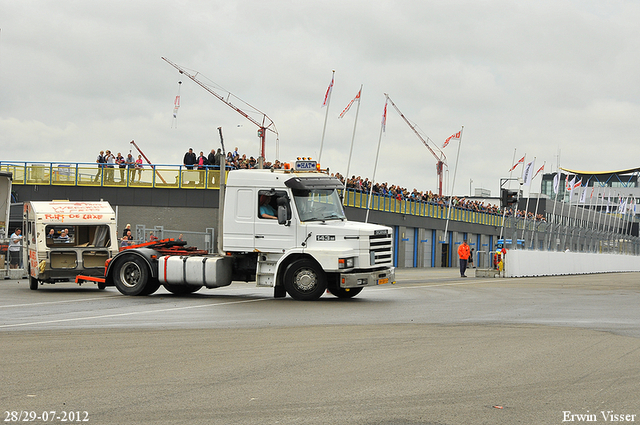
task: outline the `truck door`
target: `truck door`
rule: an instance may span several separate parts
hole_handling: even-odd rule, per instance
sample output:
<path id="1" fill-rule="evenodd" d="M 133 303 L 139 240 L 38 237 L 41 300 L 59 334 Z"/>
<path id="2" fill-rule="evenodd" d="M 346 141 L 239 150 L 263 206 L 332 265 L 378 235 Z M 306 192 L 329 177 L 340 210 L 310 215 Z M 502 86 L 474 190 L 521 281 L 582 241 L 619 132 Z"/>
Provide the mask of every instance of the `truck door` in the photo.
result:
<path id="1" fill-rule="evenodd" d="M 286 191 L 258 190 L 258 209 L 255 213 L 255 224 L 254 229 L 255 249 L 260 251 L 269 252 L 282 252 L 295 246 L 296 234 L 296 226 L 294 222 L 294 216 L 290 225 L 286 225 L 278 224 L 277 215 L 277 202 L 279 197 L 286 197 Z M 272 216 L 277 218 L 268 218 Z"/>

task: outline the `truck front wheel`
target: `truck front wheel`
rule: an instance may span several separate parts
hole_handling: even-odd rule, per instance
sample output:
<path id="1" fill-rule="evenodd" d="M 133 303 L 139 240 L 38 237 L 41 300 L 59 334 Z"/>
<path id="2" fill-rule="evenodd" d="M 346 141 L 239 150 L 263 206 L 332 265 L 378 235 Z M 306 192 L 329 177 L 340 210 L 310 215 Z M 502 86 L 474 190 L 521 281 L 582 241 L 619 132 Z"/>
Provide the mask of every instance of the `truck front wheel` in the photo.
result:
<path id="1" fill-rule="evenodd" d="M 363 287 L 351 288 L 342 288 L 336 285 L 328 287 L 329 292 L 335 296 L 342 299 L 351 298 L 355 297 L 357 295 L 362 291 Z"/>
<path id="2" fill-rule="evenodd" d="M 129 255 L 117 260 L 112 273 L 114 283 L 117 289 L 124 295 L 145 295 L 145 289 L 149 279 L 149 271 L 147 266 L 143 260 L 131 255 Z"/>
<path id="3" fill-rule="evenodd" d="M 30 282 L 29 281 L 29 286 L 31 290 L 37 290 L 38 288 L 38 283 L 39 285 L 38 279 L 31 276 L 29 276 Z"/>
<path id="4" fill-rule="evenodd" d="M 303 259 L 294 262 L 287 267 L 284 276 L 284 282 L 286 290 L 293 299 L 306 301 L 315 300 L 320 298 L 327 288 L 327 283 L 324 271 L 313 261 L 307 259 Z"/>

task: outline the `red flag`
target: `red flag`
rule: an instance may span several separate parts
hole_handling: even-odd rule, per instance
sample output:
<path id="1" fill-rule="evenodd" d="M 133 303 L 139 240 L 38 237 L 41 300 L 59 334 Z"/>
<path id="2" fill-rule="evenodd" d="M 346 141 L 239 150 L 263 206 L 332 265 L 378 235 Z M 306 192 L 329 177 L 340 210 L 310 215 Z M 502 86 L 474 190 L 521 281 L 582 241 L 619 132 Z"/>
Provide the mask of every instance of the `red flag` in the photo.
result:
<path id="1" fill-rule="evenodd" d="M 361 88 L 360 90 L 353 100 L 352 99 L 345 109 L 342 112 L 339 116 L 339 118 L 343 118 L 343 117 L 348 111 L 354 102 L 357 100 L 359 101 L 361 94 Z"/>
<path id="2" fill-rule="evenodd" d="M 327 103 L 332 90 L 332 88 L 334 84 L 334 76 L 332 76 L 332 80 L 329 86 L 325 95 L 324 101 L 322 105 L 322 107 L 326 106 Z"/>
<path id="3" fill-rule="evenodd" d="M 539 167 L 541 168 L 537 170 L 533 177 L 534 178 L 536 177 L 539 172 L 543 171 L 544 167 L 544 163 L 543 166 Z"/>
<path id="4" fill-rule="evenodd" d="M 573 186 L 572 190 L 577 188 L 581 186 L 582 184 L 581 178 L 580 180 L 576 181 Z"/>
<path id="5" fill-rule="evenodd" d="M 173 115 L 175 119 L 177 116 L 178 110 L 180 106 L 180 95 L 177 95 L 174 101 L 174 110 Z"/>
<path id="6" fill-rule="evenodd" d="M 461 136 L 461 131 L 458 132 L 452 135 L 446 139 L 443 145 L 443 149 L 444 148 L 448 145 L 451 140 L 460 140 Z"/>
<path id="7" fill-rule="evenodd" d="M 566 191 L 570 191 L 574 190 L 582 185 L 582 183 L 581 179 L 576 181 L 576 176 L 575 176 L 569 181 L 568 177 L 570 176 L 568 175 L 567 174 L 566 183 Z"/>
<path id="8" fill-rule="evenodd" d="M 382 122 L 382 129 L 384 133 L 386 131 L 386 127 L 387 109 L 387 101 L 385 101 L 384 112 L 383 111 Z"/>
<path id="9" fill-rule="evenodd" d="M 509 171 L 511 172 L 512 171 L 520 164 L 524 164 L 525 157 L 524 156 L 518 161 L 517 161 Z"/>

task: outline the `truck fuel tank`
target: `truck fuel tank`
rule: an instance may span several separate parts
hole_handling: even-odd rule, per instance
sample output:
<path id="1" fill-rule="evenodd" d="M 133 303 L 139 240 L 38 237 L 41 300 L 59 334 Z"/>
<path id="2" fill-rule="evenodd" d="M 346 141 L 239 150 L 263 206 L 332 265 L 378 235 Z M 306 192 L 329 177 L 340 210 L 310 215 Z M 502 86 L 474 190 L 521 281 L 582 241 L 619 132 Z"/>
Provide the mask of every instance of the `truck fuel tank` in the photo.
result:
<path id="1" fill-rule="evenodd" d="M 168 255 L 158 258 L 158 279 L 161 284 L 165 283 L 178 285 L 205 286 L 209 288 L 220 287 L 230 285 L 232 273 L 232 261 L 231 257 L 214 256 L 175 256 Z"/>

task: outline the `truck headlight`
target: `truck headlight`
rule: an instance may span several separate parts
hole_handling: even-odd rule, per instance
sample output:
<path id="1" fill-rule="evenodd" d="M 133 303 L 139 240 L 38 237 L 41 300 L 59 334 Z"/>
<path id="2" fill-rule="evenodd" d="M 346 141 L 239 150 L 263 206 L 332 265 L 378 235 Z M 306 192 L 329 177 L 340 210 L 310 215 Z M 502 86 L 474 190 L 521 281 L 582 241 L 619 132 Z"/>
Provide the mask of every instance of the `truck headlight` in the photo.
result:
<path id="1" fill-rule="evenodd" d="M 339 269 L 346 269 L 353 268 L 354 266 L 354 258 L 352 257 L 350 258 L 340 258 L 338 261 Z"/>

